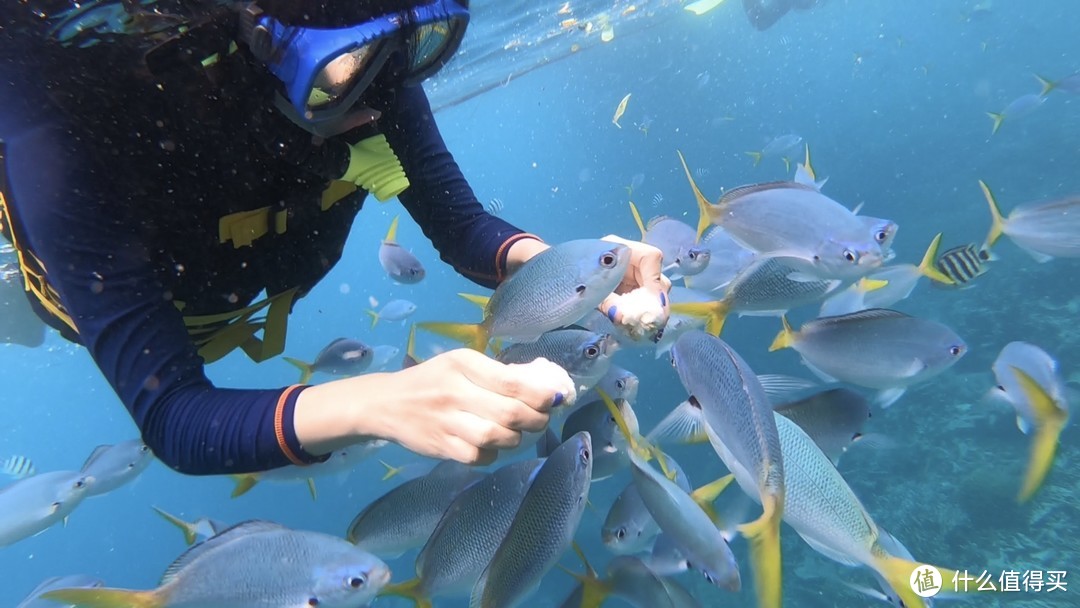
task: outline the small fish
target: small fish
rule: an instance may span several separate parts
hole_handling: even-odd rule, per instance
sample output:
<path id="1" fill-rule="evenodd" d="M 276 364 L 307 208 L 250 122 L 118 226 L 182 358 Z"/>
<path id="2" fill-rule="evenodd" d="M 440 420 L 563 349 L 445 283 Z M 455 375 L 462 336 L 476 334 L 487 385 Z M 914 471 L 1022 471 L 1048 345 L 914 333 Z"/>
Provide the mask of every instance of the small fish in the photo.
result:
<path id="1" fill-rule="evenodd" d="M 685 276 L 691 276 L 700 273 L 710 264 L 711 252 L 707 247 L 697 244 L 697 237 L 694 228 L 678 220 L 665 216 L 658 216 L 651 219 L 648 224 L 644 224 L 636 206 L 630 201 L 630 206 L 633 217 L 641 233 L 641 241 L 661 250 L 663 258 L 663 271 L 676 273 L 671 276 L 675 279 Z"/>
<path id="2" fill-rule="evenodd" d="M 312 500 L 318 499 L 314 480 L 319 477 L 347 473 L 374 452 L 387 444 L 387 440 L 370 440 L 334 451 L 326 461 L 304 466 L 293 465 L 256 473 L 239 474 L 231 476 L 235 484 L 231 497 L 236 498 L 248 492 L 261 481 L 282 482 L 302 482 L 307 484 Z"/>
<path id="3" fill-rule="evenodd" d="M 168 522 L 181 530 L 184 535 L 185 541 L 188 546 L 195 544 L 200 539 L 205 540 L 213 537 L 230 527 L 222 522 L 204 517 L 199 519 L 194 522 L 187 522 L 157 507 L 152 507 L 156 513 L 157 513 Z"/>
<path id="4" fill-rule="evenodd" d="M 292 530 L 271 522 L 249 521 L 237 525 L 188 550 L 168 568 L 158 588 L 146 591 L 115 589 L 84 590 L 68 589 L 47 592 L 43 597 L 55 601 L 63 601 L 93 608 L 158 608 L 188 606 L 228 606 L 232 608 L 255 608 L 267 606 L 319 606 L 325 608 L 345 608 L 367 605 L 390 579 L 390 570 L 381 560 L 339 538 L 321 533 Z"/>
<path id="5" fill-rule="evenodd" d="M 744 246 L 760 254 L 785 258 L 785 263 L 819 279 L 856 280 L 882 265 L 884 258 L 881 248 L 867 229 L 865 223 L 849 209 L 813 188 L 792 182 L 778 182 L 750 185 L 727 191 L 717 204 L 711 204 L 699 190 L 680 152 L 679 156 L 698 203 L 699 211 L 698 235 L 703 234 L 710 222 L 723 227 L 731 237 Z"/>
<path id="6" fill-rule="evenodd" d="M 498 215 L 504 210 L 505 206 L 503 202 L 500 198 L 492 198 L 485 207 L 488 212 L 493 215 Z"/>
<path id="7" fill-rule="evenodd" d="M 601 579 L 586 561 L 586 575 L 573 574 L 583 587 L 581 600 L 574 604 L 569 604 L 574 608 L 585 606 L 598 606 L 610 596 L 619 598 L 636 608 L 675 608 L 676 604 L 670 596 L 670 591 L 665 580 L 651 569 L 639 558 L 620 554 L 608 563 L 605 576 Z M 586 588 L 588 589 L 589 601 L 584 601 Z"/>
<path id="8" fill-rule="evenodd" d="M 564 442 L 579 432 L 587 432 L 590 436 L 593 448 L 592 480 L 597 481 L 608 478 L 626 466 L 628 447 L 618 428 L 615 420 L 604 401 L 600 400 L 583 405 L 568 416 L 563 424 L 562 437 Z M 637 418 L 632 408 L 627 401 L 621 400 L 615 403 L 623 417 L 627 422 L 631 431 L 636 434 L 638 430 Z"/>
<path id="9" fill-rule="evenodd" d="M 56 471 L 36 475 L 18 481 L 0 490 L 0 547 L 8 546 L 43 531 L 64 519 L 82 502 L 94 480 L 79 472 L 67 471 Z"/>
<path id="10" fill-rule="evenodd" d="M 608 370 L 596 385 L 584 394 L 578 397 L 577 402 L 584 404 L 600 399 L 597 389 L 603 391 L 614 400 L 624 399 L 632 404 L 636 401 L 639 385 L 639 379 L 637 375 L 626 369 L 612 364 Z"/>
<path id="11" fill-rule="evenodd" d="M 1046 100 L 1045 96 L 1041 94 L 1027 94 L 1014 99 L 1001 113 L 986 112 L 993 122 L 992 135 L 997 133 L 1006 118 L 1018 119 L 1030 114 L 1040 107 Z"/>
<path id="12" fill-rule="evenodd" d="M 1080 71 L 1055 81 L 1036 75 L 1036 79 L 1039 81 L 1043 88 L 1039 95 L 1045 96 L 1052 91 L 1057 90 L 1074 95 L 1080 95 Z"/>
<path id="13" fill-rule="evenodd" d="M 1029 462 L 1019 497 L 1020 502 L 1028 501 L 1041 486 L 1052 465 L 1060 434 L 1068 422 L 1069 410 L 1065 384 L 1058 371 L 1057 361 L 1039 347 L 1025 342 L 1011 342 L 1005 346 L 993 364 L 993 370 L 998 386 L 996 390 L 1013 406 L 1017 414 L 1017 424 L 1025 434 L 1034 434 Z"/>
<path id="14" fill-rule="evenodd" d="M 937 322 L 921 319 L 888 309 L 870 309 L 846 315 L 821 318 L 805 323 L 797 333 L 783 319 L 784 327 L 770 347 L 770 351 L 789 347 L 794 348 L 813 371 L 828 381 L 840 381 L 880 390 L 875 402 L 882 407 L 888 407 L 903 395 L 908 386 L 927 380 L 945 371 L 965 355 L 968 349 L 966 343 L 949 328 Z"/>
<path id="15" fill-rule="evenodd" d="M 653 207 L 659 207 L 663 202 L 664 198 L 661 193 L 655 193 L 652 199 L 652 203 Z"/>
<path id="16" fill-rule="evenodd" d="M 578 394 L 586 392 L 598 383 L 610 369 L 612 356 L 618 349 L 618 343 L 611 336 L 599 334 L 583 329 L 558 329 L 544 334 L 534 342 L 512 344 L 497 355 L 496 360 L 506 364 L 517 363 L 527 363 L 542 357 L 562 367 L 573 380 Z"/>
<path id="17" fill-rule="evenodd" d="M 368 369 L 375 371 L 385 369 L 388 364 L 393 360 L 397 358 L 400 353 L 400 348 L 390 345 L 379 345 L 372 348 L 373 358 Z"/>
<path id="18" fill-rule="evenodd" d="M 416 559 L 416 579 L 393 585 L 384 590 L 384 594 L 402 595 L 413 598 L 420 603 L 437 596 L 467 594 L 491 561 L 507 533 L 527 491 L 538 473 L 543 461 L 538 459 L 530 459 L 506 465 L 477 482 L 459 495 L 449 506 Z"/>
<path id="19" fill-rule="evenodd" d="M 515 608 L 531 593 L 573 540 L 585 508 L 591 483 L 592 449 L 590 436 L 583 432 L 575 435 L 555 450 L 540 469 L 524 498 L 506 535 L 488 566 L 473 588 L 470 608 Z"/>
<path id="20" fill-rule="evenodd" d="M 599 305 L 622 281 L 631 260 L 628 246 L 599 240 L 576 240 L 553 246 L 530 259 L 509 278 L 500 284 L 490 298 L 476 297 L 467 298 L 484 305 L 484 319 L 480 324 L 438 323 L 421 323 L 417 326 L 460 341 L 479 351 L 484 351 L 491 337 L 524 342 L 536 341 L 543 333 L 573 324 Z"/>
<path id="21" fill-rule="evenodd" d="M 95 481 L 87 491 L 86 498 L 98 496 L 112 491 L 133 480 L 147 468 L 154 457 L 148 446 L 138 438 L 113 445 L 98 445 L 84 463 L 81 470 L 85 476 L 92 477 Z"/>
<path id="22" fill-rule="evenodd" d="M 836 388 L 824 391 L 799 400 L 774 406 L 774 411 L 793 421 L 806 433 L 834 464 L 862 434 L 862 429 L 871 416 L 869 402 L 859 394 L 846 388 Z"/>
<path id="23" fill-rule="evenodd" d="M 0 473 L 15 479 L 23 479 L 32 476 L 36 473 L 36 467 L 30 459 L 24 456 L 15 455 L 7 458 L 0 465 Z"/>
<path id="24" fill-rule="evenodd" d="M 951 279 L 956 287 L 961 289 L 971 287 L 971 283 L 989 269 L 985 264 L 990 258 L 989 252 L 979 250 L 973 243 L 952 248 L 942 253 L 935 262 L 935 267 L 944 275 Z"/>
<path id="25" fill-rule="evenodd" d="M 353 520 L 347 529 L 346 538 L 359 547 L 376 555 L 391 558 L 397 557 L 409 549 L 421 546 L 427 541 L 448 506 L 461 492 L 484 476 L 483 472 L 453 461 L 446 461 L 441 463 L 425 476 L 404 483 L 391 490 L 364 508 Z"/>
<path id="26" fill-rule="evenodd" d="M 982 249 L 988 251 L 1003 234 L 1007 236 L 1040 263 L 1048 261 L 1055 257 L 1070 258 L 1080 257 L 1080 194 L 1047 201 L 1024 204 L 1013 209 L 1007 217 L 1003 217 L 995 198 L 986 184 L 980 180 L 980 186 L 989 205 L 992 218 L 992 225 Z"/>
<path id="27" fill-rule="evenodd" d="M 406 284 L 416 284 L 425 278 L 426 272 L 421 262 L 409 251 L 403 248 L 396 242 L 396 238 L 399 216 L 395 216 L 385 237 L 380 246 L 378 256 L 381 265 L 389 277 L 397 283 Z"/>
<path id="28" fill-rule="evenodd" d="M 619 555 L 635 554 L 646 550 L 655 537 L 660 533 L 660 529 L 642 499 L 637 485 L 631 480 L 616 499 L 610 508 L 601 529 L 601 538 L 604 545 L 612 552 Z M 688 494 L 692 491 L 690 482 L 684 471 L 672 457 L 666 457 L 665 464 L 669 471 L 673 471 L 675 476 L 673 481 Z"/>
<path id="29" fill-rule="evenodd" d="M 372 330 L 380 319 L 393 322 L 399 321 L 403 321 L 413 314 L 417 309 L 417 305 L 407 300 L 397 299 L 391 301 L 384 305 L 380 311 L 370 310 L 366 311 L 368 315 L 372 317 Z"/>
<path id="30" fill-rule="evenodd" d="M 754 159 L 754 166 L 758 165 L 764 157 L 780 156 L 803 142 L 802 136 L 794 134 L 787 134 L 775 138 L 768 143 L 761 151 L 745 153 L 750 156 Z"/>
<path id="31" fill-rule="evenodd" d="M 647 135 L 649 130 L 654 122 L 654 119 L 650 116 L 644 116 L 640 123 L 635 123 L 635 125 L 638 129 L 640 131 Z"/>
<path id="32" fill-rule="evenodd" d="M 360 341 L 347 338 L 337 338 L 321 350 L 313 363 L 307 363 L 300 360 L 288 357 L 282 357 L 285 361 L 298 368 L 301 373 L 299 384 L 306 384 L 314 373 L 319 372 L 337 376 L 352 376 L 357 375 L 367 370 L 374 358 L 372 349 Z"/>
<path id="33" fill-rule="evenodd" d="M 726 231 L 717 226 L 706 232 L 700 246 L 707 247 L 711 252 L 711 260 L 701 273 L 684 277 L 684 286 L 703 293 L 719 291 L 731 282 L 735 277 L 755 260 L 756 256 L 754 252 L 744 247 L 728 235 Z"/>
<path id="34" fill-rule="evenodd" d="M 612 121 L 614 125 L 621 129 L 621 125 L 619 124 L 619 120 L 625 113 L 631 94 L 628 93 L 622 98 L 617 107 Z"/>
<path id="35" fill-rule="evenodd" d="M 63 608 L 58 604 L 52 601 L 41 599 L 40 596 L 49 591 L 66 588 L 75 589 L 96 589 L 104 586 L 104 581 L 88 575 L 69 575 L 67 576 L 53 577 L 43 581 L 18 604 L 15 608 Z"/>

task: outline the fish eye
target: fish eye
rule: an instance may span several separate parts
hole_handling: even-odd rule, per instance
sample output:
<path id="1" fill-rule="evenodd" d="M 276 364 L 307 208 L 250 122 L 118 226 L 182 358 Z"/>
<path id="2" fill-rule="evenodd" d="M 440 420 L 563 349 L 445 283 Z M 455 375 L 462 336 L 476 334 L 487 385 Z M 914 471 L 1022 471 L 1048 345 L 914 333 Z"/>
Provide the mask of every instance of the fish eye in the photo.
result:
<path id="1" fill-rule="evenodd" d="M 319 606 L 320 603 L 318 599 L 314 597 L 308 599 L 307 604 L 310 607 L 314 607 Z"/>
<path id="2" fill-rule="evenodd" d="M 590 449 L 584 446 L 580 451 L 579 455 L 581 460 L 582 464 L 588 464 L 591 458 Z"/>
<path id="3" fill-rule="evenodd" d="M 79 489 L 83 488 L 86 484 L 85 480 L 81 479 L 77 481 L 76 481 L 74 485 L 74 488 Z"/>
<path id="4" fill-rule="evenodd" d="M 575 292 L 579 295 L 584 294 L 587 288 L 585 284 L 580 284 L 575 287 Z"/>
<path id="5" fill-rule="evenodd" d="M 142 445 L 139 450 L 142 454 L 148 453 L 150 450 L 148 446 L 144 445 Z"/>
<path id="6" fill-rule="evenodd" d="M 625 389 L 625 381 L 621 379 L 620 379 L 615 382 L 615 384 L 616 388 L 621 391 Z"/>
<path id="7" fill-rule="evenodd" d="M 888 232 L 884 230 L 879 230 L 875 235 L 875 240 L 879 243 L 883 243 L 888 237 Z"/>
<path id="8" fill-rule="evenodd" d="M 662 328 L 658 330 L 657 331 L 653 339 L 654 342 L 658 342 L 662 340 L 664 333 L 664 329 Z"/>
<path id="9" fill-rule="evenodd" d="M 695 261 L 698 257 L 698 253 L 694 251 L 689 251 L 687 255 L 691 261 Z"/>
<path id="10" fill-rule="evenodd" d="M 621 540 L 626 537 L 626 532 L 625 528 L 620 527 L 616 532 L 616 538 L 620 540 Z"/>
<path id="11" fill-rule="evenodd" d="M 618 260 L 616 255 L 612 252 L 609 251 L 602 254 L 599 261 L 601 265 L 605 268 L 612 268 L 616 265 Z"/>
<path id="12" fill-rule="evenodd" d="M 949 353 L 954 356 L 959 356 L 963 352 L 963 348 L 958 345 L 954 345 L 949 349 Z"/>
<path id="13" fill-rule="evenodd" d="M 350 587 L 354 589 L 359 589 L 363 587 L 366 583 L 365 578 L 360 576 L 354 576 L 347 579 L 346 584 Z"/>
<path id="14" fill-rule="evenodd" d="M 857 254 L 851 250 L 844 250 L 843 255 L 844 259 L 849 262 L 853 263 L 857 262 L 858 258 Z"/>
<path id="15" fill-rule="evenodd" d="M 590 359 L 596 358 L 599 354 L 599 348 L 595 345 L 590 345 L 585 348 L 584 353 L 586 357 Z"/>

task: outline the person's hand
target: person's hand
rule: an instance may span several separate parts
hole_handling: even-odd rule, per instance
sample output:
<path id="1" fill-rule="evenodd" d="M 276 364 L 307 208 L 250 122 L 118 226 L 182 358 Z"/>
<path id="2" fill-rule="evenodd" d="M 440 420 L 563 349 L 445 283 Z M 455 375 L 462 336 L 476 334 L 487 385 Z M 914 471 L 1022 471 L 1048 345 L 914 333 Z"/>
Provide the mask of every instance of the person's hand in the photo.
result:
<path id="1" fill-rule="evenodd" d="M 600 305 L 600 310 L 634 339 L 653 337 L 665 327 L 670 311 L 669 294 L 672 282 L 662 273 L 662 253 L 658 248 L 636 241 L 627 240 L 610 234 L 602 240 L 627 245 L 631 251 L 631 260 L 622 282 Z"/>
<path id="2" fill-rule="evenodd" d="M 416 366 L 392 375 L 396 392 L 405 398 L 392 414 L 393 426 L 385 433 L 388 438 L 417 453 L 439 459 L 451 459 L 472 464 L 487 464 L 496 460 L 497 450 L 515 448 L 521 443 L 521 431 L 539 432 L 547 426 L 551 407 L 576 400 L 575 384 L 561 367 L 545 359 L 539 359 L 527 364 L 504 364 L 471 349 L 458 349 L 441 354 Z"/>

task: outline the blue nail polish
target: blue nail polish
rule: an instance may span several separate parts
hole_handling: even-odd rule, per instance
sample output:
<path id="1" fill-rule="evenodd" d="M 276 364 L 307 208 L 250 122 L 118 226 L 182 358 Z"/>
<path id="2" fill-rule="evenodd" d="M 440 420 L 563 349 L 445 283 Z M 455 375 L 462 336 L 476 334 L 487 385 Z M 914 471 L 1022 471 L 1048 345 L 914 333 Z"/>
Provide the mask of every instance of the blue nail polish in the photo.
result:
<path id="1" fill-rule="evenodd" d="M 560 391 L 558 394 L 557 392 L 553 401 L 553 407 L 556 407 L 560 405 L 564 402 L 564 396 Z"/>
<path id="2" fill-rule="evenodd" d="M 608 311 L 607 315 L 610 321 L 614 322 L 616 317 L 617 311 L 617 307 L 615 306 L 611 306 Z"/>
<path id="3" fill-rule="evenodd" d="M 660 298 L 661 304 L 664 308 L 665 307 L 667 306 L 667 298 L 665 293 L 664 292 L 660 292 Z"/>

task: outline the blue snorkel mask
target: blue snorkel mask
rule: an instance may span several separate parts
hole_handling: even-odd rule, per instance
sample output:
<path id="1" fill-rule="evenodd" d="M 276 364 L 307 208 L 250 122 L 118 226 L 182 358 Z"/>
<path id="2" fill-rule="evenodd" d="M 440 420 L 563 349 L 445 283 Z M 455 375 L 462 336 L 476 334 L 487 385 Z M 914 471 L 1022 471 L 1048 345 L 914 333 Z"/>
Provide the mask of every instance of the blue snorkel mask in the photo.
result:
<path id="1" fill-rule="evenodd" d="M 418 84 L 438 71 L 453 56 L 460 44 L 469 20 L 467 0 L 430 0 L 424 3 L 374 16 L 354 24 L 293 22 L 283 22 L 253 2 L 242 8 L 240 38 L 285 86 L 286 96 L 301 118 L 312 123 L 339 118 L 356 104 L 362 94 L 376 77 L 388 69 L 396 70 L 394 76 L 400 84 L 407 86 Z M 298 5 L 304 6 L 307 0 L 291 0 Z M 351 0 L 358 5 L 363 5 L 365 0 Z"/>

